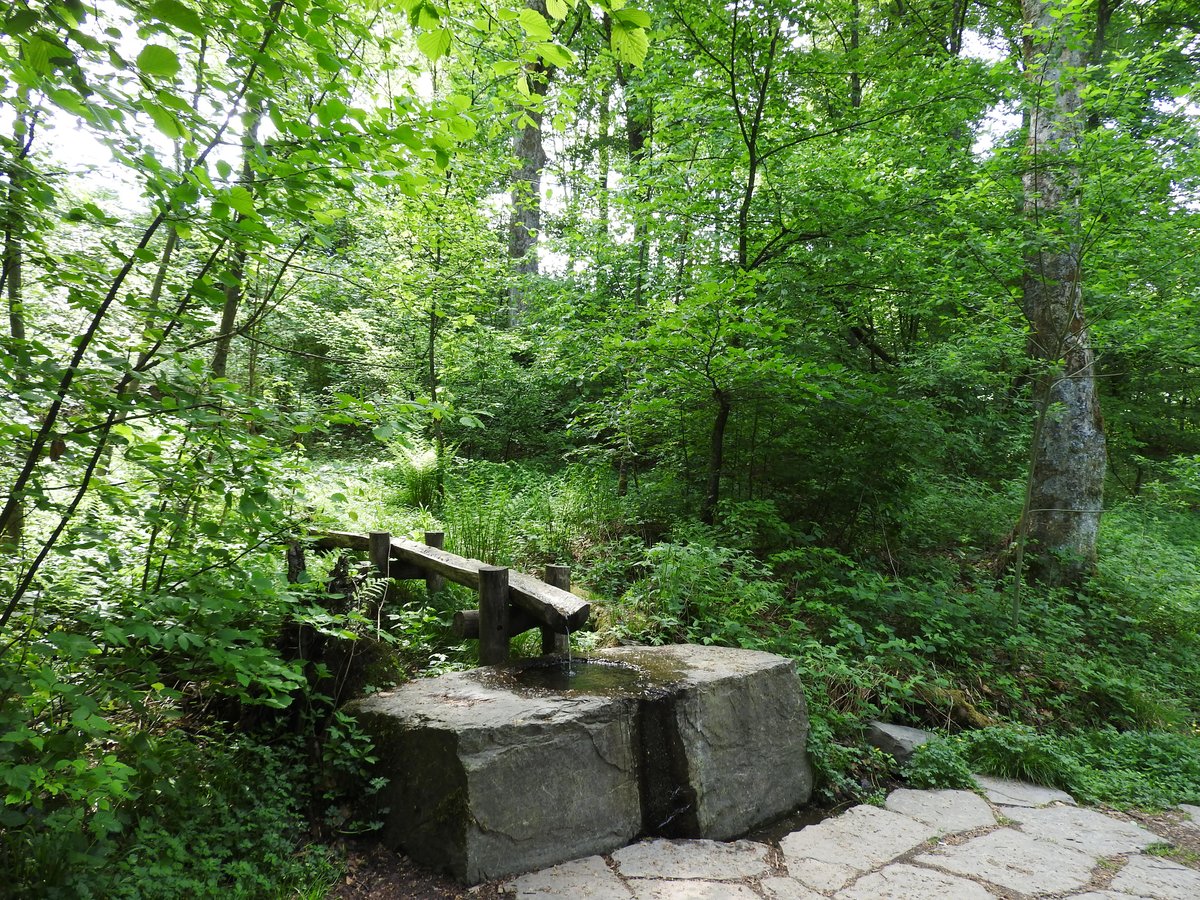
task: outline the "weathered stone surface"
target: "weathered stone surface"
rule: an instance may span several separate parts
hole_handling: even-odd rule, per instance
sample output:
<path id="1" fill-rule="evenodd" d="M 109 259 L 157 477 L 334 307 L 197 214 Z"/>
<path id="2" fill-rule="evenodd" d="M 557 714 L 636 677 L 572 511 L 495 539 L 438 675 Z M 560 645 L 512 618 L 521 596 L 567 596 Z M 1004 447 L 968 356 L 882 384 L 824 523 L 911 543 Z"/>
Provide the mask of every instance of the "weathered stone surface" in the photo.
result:
<path id="1" fill-rule="evenodd" d="M 835 895 L 836 900 L 993 900 L 994 895 L 978 883 L 931 869 L 904 864 L 894 864 L 862 877 L 851 886 Z"/>
<path id="2" fill-rule="evenodd" d="M 900 764 L 908 763 L 917 747 L 936 739 L 935 734 L 916 728 L 877 721 L 873 721 L 869 723 L 865 737 L 867 743 L 892 756 Z"/>
<path id="3" fill-rule="evenodd" d="M 995 885 L 1028 894 L 1046 894 L 1081 889 L 1089 880 L 1096 859 L 1076 850 L 1005 828 L 971 840 L 959 846 L 946 848 L 938 853 L 918 856 L 914 862 L 947 870 L 953 873 L 983 880 Z"/>
<path id="4" fill-rule="evenodd" d="M 597 657 L 625 662 L 647 669 L 673 685 L 665 697 L 643 701 L 641 715 L 644 826 L 647 833 L 676 837 L 731 839 L 800 807 L 811 797 L 812 777 L 806 754 L 808 727 L 806 704 L 792 660 L 769 653 L 698 645 L 677 645 L 653 648 L 624 647 L 600 651 Z"/>
<path id="5" fill-rule="evenodd" d="M 416 681 L 348 706 L 377 744 L 381 770 L 392 781 L 378 802 L 389 809 L 382 838 L 417 860 L 472 884 L 622 847 L 639 833 L 719 839 L 732 838 L 804 804 L 811 794 L 811 774 L 805 753 L 808 725 L 803 695 L 791 659 L 753 651 L 691 645 L 606 650 L 596 655 L 637 665 L 650 676 L 623 684 L 604 697 L 520 687 L 506 670 L 484 669 Z"/>
<path id="6" fill-rule="evenodd" d="M 1072 807 L 1057 806 L 1041 808 L 1012 808 L 1006 812 L 1008 817 L 1021 824 L 1022 831 L 1033 836 L 1056 842 L 1096 857 L 1135 852 L 1162 840 L 1157 835 L 1133 823 L 1116 819 L 1095 810 Z"/>
<path id="7" fill-rule="evenodd" d="M 630 884 L 637 900 L 760 900 L 759 896 L 750 888 L 744 885 L 695 880 L 632 880 Z"/>
<path id="8" fill-rule="evenodd" d="M 836 890 L 848 884 L 861 874 L 865 869 L 847 865 L 808 858 L 789 861 L 787 865 L 788 873 L 791 878 L 818 891 L 827 892 Z"/>
<path id="9" fill-rule="evenodd" d="M 432 679 L 421 679 L 351 705 L 352 712 L 375 741 L 381 769 L 392 779 L 380 800 L 389 810 L 382 838 L 418 861 L 449 872 L 469 884 L 619 848 L 634 837 L 641 828 L 637 759 L 634 742 L 636 705 L 631 701 L 590 697 L 524 696 L 483 684 L 468 673 L 453 673 Z"/>
<path id="10" fill-rule="evenodd" d="M 1182 803 L 1179 807 L 1180 810 L 1190 817 L 1190 824 L 1200 828 L 1200 806 L 1196 806 Z"/>
<path id="11" fill-rule="evenodd" d="M 858 872 L 864 872 L 883 864 L 913 849 L 936 835 L 936 829 L 898 813 L 861 804 L 842 815 L 807 827 L 783 837 L 781 847 L 791 876 L 819 890 L 831 889 L 813 882 L 800 866 L 803 860 L 812 860 L 838 867 L 846 867 Z M 836 879 L 837 870 L 828 873 Z"/>
<path id="12" fill-rule="evenodd" d="M 1065 900 L 1135 900 L 1134 896 L 1123 892 L 1107 891 L 1093 891 L 1081 894 L 1073 894 L 1063 899 Z"/>
<path id="13" fill-rule="evenodd" d="M 705 840 L 679 840 L 657 839 L 634 844 L 616 851 L 611 857 L 624 878 L 735 880 L 763 876 L 771 872 L 766 860 L 768 849 L 766 845 L 749 841 L 727 843 Z"/>
<path id="14" fill-rule="evenodd" d="M 978 784 L 983 788 L 988 800 L 998 805 L 1014 807 L 1036 807 L 1045 806 L 1056 802 L 1074 805 L 1075 801 L 1069 794 L 1056 789 L 1014 780 L 978 775 L 974 776 Z"/>
<path id="15" fill-rule="evenodd" d="M 943 834 L 952 834 L 996 824 L 994 815 L 986 802 L 972 792 L 960 790 L 928 790 L 924 791 L 901 789 L 891 793 L 885 803 L 886 808 L 907 816 L 933 828 Z"/>
<path id="16" fill-rule="evenodd" d="M 761 880 L 762 891 L 769 900 L 822 900 L 822 896 L 791 877 L 772 877 Z"/>
<path id="17" fill-rule="evenodd" d="M 1200 895 L 1200 872 L 1165 859 L 1137 855 L 1131 859 L 1110 884 L 1111 889 L 1154 900 L 1196 900 Z"/>
<path id="18" fill-rule="evenodd" d="M 631 900 L 633 893 L 611 870 L 600 856 L 591 856 L 523 876 L 505 885 L 503 890 L 514 896 L 515 900 Z"/>

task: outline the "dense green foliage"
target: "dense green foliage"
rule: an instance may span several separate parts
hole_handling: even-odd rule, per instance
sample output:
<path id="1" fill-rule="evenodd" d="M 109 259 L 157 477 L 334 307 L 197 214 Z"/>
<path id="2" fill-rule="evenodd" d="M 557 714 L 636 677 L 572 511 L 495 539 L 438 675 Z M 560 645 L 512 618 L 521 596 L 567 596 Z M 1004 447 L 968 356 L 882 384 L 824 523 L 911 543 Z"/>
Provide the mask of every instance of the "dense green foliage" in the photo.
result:
<path id="1" fill-rule="evenodd" d="M 284 552 L 311 527 L 413 534 L 442 529 L 450 551 L 530 571 L 566 562 L 596 611 L 576 649 L 617 642 L 707 642 L 769 650 L 796 658 L 814 715 L 812 751 L 825 801 L 871 798 L 901 772 L 860 740 L 864 721 L 880 716 L 946 731 L 906 772 L 914 784 L 966 784 L 973 769 L 1045 780 L 1093 801 L 1160 806 L 1200 798 L 1200 283 L 1196 12 L 1193 0 L 1120 4 L 1049 0 L 1051 33 L 1029 31 L 1014 9 L 926 0 L 903 4 L 585 0 L 111 0 L 17 0 L 0 11 L 0 284 L 8 317 L 0 346 L 0 883 L 23 896 L 319 896 L 338 873 L 328 842 L 371 829 L 347 800 L 372 791 L 371 749 L 337 707 L 352 695 L 415 675 L 472 665 L 475 649 L 450 637 L 449 619 L 475 598 L 356 578 L 336 556 L 313 555 L 289 578 Z M 1032 443 L 1049 411 L 1034 388 L 1056 360 L 1029 354 L 1034 255 L 1077 251 L 1109 456 L 1096 571 L 1065 587 L 1025 577 Z M 1049 96 L 1029 48 L 1065 41 L 1082 62 L 1062 75 L 1076 132 L 1051 167 L 1071 175 L 1062 214 L 1028 217 L 1029 117 Z"/>

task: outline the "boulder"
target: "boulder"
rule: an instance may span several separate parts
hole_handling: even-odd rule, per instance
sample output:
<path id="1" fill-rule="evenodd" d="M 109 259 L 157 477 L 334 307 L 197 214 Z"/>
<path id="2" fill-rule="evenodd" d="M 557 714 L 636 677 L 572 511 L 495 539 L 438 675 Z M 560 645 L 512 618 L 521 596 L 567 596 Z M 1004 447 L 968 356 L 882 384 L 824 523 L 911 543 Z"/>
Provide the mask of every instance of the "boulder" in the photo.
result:
<path id="1" fill-rule="evenodd" d="M 380 772 L 390 780 L 379 801 L 387 809 L 382 840 L 418 861 L 472 884 L 621 848 L 639 834 L 723 840 L 739 836 L 808 802 L 812 776 L 805 752 L 808 724 L 803 695 L 791 659 L 754 651 L 679 645 L 654 648 L 613 648 L 592 658 L 615 669 L 614 661 L 638 668 L 638 676 L 587 689 L 546 689 L 546 679 L 524 680 L 512 669 L 487 668 L 419 680 L 351 704 L 347 708 L 375 742 Z"/>
<path id="2" fill-rule="evenodd" d="M 872 721 L 868 726 L 866 737 L 867 743 L 894 757 L 897 763 L 903 765 L 910 760 L 917 747 L 937 738 L 935 734 L 923 730 L 895 724 Z"/>

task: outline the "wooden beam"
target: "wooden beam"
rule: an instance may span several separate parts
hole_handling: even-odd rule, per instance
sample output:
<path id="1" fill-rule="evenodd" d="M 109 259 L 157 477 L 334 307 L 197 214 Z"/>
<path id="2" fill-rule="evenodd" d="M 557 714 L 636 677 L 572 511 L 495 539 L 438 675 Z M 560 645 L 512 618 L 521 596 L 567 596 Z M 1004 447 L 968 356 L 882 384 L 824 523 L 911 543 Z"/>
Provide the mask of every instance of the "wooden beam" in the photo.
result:
<path id="1" fill-rule="evenodd" d="M 541 623 L 558 632 L 574 631 L 583 627 L 590 614 L 590 604 L 571 593 L 552 586 L 523 573 L 509 572 L 509 589 L 511 603 L 527 612 Z M 486 565 L 480 561 L 461 557 L 402 538 L 392 538 L 392 555 L 425 567 L 457 583 L 477 589 L 479 585 L 479 571 Z"/>
<path id="2" fill-rule="evenodd" d="M 480 613 L 478 609 L 457 611 L 454 615 L 451 630 L 456 637 L 477 639 L 479 635 L 479 623 Z M 509 606 L 508 634 L 510 638 L 530 630 L 541 627 L 539 623 L 521 609 Z"/>
<path id="3" fill-rule="evenodd" d="M 551 655 L 568 656 L 570 651 L 569 635 L 542 625 L 541 632 L 541 647 L 543 655 Z M 570 591 L 571 570 L 569 566 L 559 565 L 546 565 L 544 581 L 549 585 L 564 591 Z"/>
<path id="4" fill-rule="evenodd" d="M 509 578 L 509 599 L 512 605 L 519 607 L 557 634 L 581 629 L 586 623 L 590 614 L 590 604 L 573 594 L 525 574 L 511 572 Z M 481 561 L 462 557 L 410 540 L 394 537 L 391 541 L 391 558 L 418 567 L 427 574 L 431 572 L 459 584 L 478 590 L 480 569 L 486 566 Z M 313 546 L 323 550 L 340 549 L 369 550 L 369 540 L 366 535 L 343 532 L 318 532 Z"/>

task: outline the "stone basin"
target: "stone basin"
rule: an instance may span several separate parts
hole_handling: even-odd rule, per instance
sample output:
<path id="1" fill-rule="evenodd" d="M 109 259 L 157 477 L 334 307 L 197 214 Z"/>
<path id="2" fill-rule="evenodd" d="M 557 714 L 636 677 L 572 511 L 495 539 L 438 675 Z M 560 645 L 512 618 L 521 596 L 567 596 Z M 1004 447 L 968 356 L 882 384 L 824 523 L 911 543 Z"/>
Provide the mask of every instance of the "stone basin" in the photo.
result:
<path id="1" fill-rule="evenodd" d="M 374 741 L 381 774 L 390 778 L 380 801 L 386 809 L 382 839 L 418 861 L 449 873 L 469 884 L 544 867 L 582 856 L 610 852 L 643 835 L 726 840 L 760 827 L 808 802 L 812 778 L 805 751 L 808 727 L 804 698 L 791 660 L 763 652 L 689 645 L 627 647 L 598 651 L 568 677 L 558 660 L 510 668 L 485 668 L 414 681 L 347 706 Z"/>

